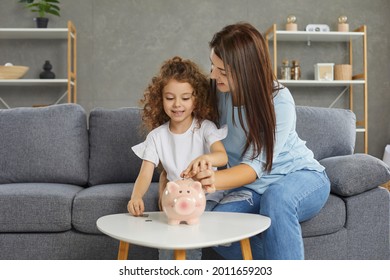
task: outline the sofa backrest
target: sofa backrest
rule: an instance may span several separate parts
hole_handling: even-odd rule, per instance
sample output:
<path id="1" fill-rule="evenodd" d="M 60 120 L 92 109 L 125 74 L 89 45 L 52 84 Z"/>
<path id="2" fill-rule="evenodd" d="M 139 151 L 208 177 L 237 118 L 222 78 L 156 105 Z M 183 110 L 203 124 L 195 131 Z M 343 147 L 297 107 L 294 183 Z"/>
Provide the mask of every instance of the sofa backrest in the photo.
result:
<path id="1" fill-rule="evenodd" d="M 141 166 L 142 160 L 135 155 L 131 148 L 133 146 L 144 141 L 146 136 L 142 131 L 141 109 L 137 108 L 125 108 L 113 109 L 95 108 L 90 112 L 89 121 L 89 142 L 90 148 L 89 171 L 89 185 L 94 185 L 110 183 L 122 183 L 135 182 Z M 156 171 L 153 180 L 158 182 L 158 176 Z"/>
<path id="2" fill-rule="evenodd" d="M 89 165 L 89 174 L 88 185 L 93 185 L 113 183 L 122 183 L 135 182 L 138 175 L 142 160 L 135 155 L 131 147 L 143 141 L 146 135 L 142 131 L 141 109 L 137 108 L 123 108 L 115 109 L 95 108 L 90 112 L 89 119 L 89 148 L 90 152 Z M 296 110 L 297 114 L 297 132 L 301 139 L 305 140 L 307 145 L 313 152 L 317 160 L 334 156 L 352 154 L 354 150 L 356 134 L 356 121 L 355 114 L 349 110 L 343 109 L 335 109 L 301 106 L 297 106 Z M 158 181 L 158 175 L 156 171 L 152 181 Z"/>
<path id="3" fill-rule="evenodd" d="M 81 185 L 86 185 L 88 177 L 88 141 L 86 112 L 79 104 L 61 104 L 38 108 L 24 108 L 4 109 L 0 110 L 0 184 L 37 182 L 44 183 L 63 183 Z"/>
<path id="4" fill-rule="evenodd" d="M 350 155 L 354 152 L 356 136 L 356 115 L 351 111 L 346 109 L 326 108 L 303 106 L 296 106 L 297 120 L 297 124 L 296 128 L 298 134 L 301 139 L 306 141 L 306 145 L 313 151 L 314 155 L 317 160 L 334 156 Z"/>

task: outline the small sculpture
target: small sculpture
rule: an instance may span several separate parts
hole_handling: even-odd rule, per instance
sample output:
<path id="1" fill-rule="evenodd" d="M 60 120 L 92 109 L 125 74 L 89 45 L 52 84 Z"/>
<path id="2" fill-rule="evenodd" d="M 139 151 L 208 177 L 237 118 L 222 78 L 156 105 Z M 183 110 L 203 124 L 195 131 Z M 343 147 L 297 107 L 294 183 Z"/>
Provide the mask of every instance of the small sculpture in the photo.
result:
<path id="1" fill-rule="evenodd" d="M 162 195 L 162 208 L 168 218 L 168 224 L 173 225 L 177 225 L 183 222 L 185 222 L 190 225 L 199 223 L 199 218 L 203 213 L 205 209 L 206 203 L 205 193 L 204 192 L 201 183 L 190 179 L 184 179 L 172 182 L 168 182 L 166 187 Z"/>
<path id="2" fill-rule="evenodd" d="M 40 79 L 55 79 L 55 74 L 51 71 L 52 67 L 52 66 L 49 60 L 46 60 L 44 65 L 43 66 L 44 71 L 40 73 Z"/>
<path id="3" fill-rule="evenodd" d="M 287 18 L 286 30 L 289 31 L 296 31 L 298 30 L 296 22 L 296 16 L 293 15 L 289 15 Z"/>
<path id="4" fill-rule="evenodd" d="M 338 31 L 341 32 L 348 32 L 349 30 L 349 24 L 347 22 L 347 16 L 340 16 L 338 19 Z"/>

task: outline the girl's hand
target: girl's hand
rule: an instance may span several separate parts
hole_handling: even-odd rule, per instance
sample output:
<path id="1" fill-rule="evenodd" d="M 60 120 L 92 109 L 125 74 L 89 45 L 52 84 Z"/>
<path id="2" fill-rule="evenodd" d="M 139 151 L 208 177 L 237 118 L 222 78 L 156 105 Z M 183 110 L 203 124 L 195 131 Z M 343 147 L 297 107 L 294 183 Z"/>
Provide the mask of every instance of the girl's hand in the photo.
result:
<path id="1" fill-rule="evenodd" d="M 128 203 L 127 208 L 129 212 L 130 213 L 135 216 L 140 216 L 143 214 L 144 210 L 144 203 L 142 199 L 143 198 L 132 198 Z"/>
<path id="2" fill-rule="evenodd" d="M 194 177 L 197 174 L 202 171 L 206 170 L 212 166 L 211 162 L 208 159 L 207 161 L 207 156 L 200 156 L 192 161 L 187 168 L 183 171 L 182 172 L 180 176 L 186 179 Z"/>

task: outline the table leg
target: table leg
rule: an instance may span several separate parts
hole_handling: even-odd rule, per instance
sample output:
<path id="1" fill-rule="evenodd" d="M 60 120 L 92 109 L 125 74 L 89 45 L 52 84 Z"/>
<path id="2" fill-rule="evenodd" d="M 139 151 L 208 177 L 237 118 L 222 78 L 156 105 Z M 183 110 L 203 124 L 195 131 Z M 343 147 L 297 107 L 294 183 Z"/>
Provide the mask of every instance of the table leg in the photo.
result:
<path id="1" fill-rule="evenodd" d="M 120 241 L 118 253 L 118 260 L 127 260 L 128 256 L 129 247 L 129 243 L 122 241 Z"/>
<path id="2" fill-rule="evenodd" d="M 240 241 L 241 247 L 243 258 L 245 260 L 251 260 L 253 259 L 251 250 L 249 238 L 247 238 Z"/>
<path id="3" fill-rule="evenodd" d="M 179 250 L 174 250 L 174 254 L 175 260 L 185 260 L 186 258 L 186 252 L 185 250 L 177 249 Z"/>

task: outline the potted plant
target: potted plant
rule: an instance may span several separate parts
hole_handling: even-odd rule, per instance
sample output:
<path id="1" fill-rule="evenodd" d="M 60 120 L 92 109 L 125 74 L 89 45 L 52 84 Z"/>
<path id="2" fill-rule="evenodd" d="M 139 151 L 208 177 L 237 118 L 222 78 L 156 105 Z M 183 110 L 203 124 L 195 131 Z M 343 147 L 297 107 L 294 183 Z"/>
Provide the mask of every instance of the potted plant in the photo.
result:
<path id="1" fill-rule="evenodd" d="M 37 23 L 37 27 L 40 28 L 46 28 L 48 23 L 48 18 L 45 16 L 48 14 L 57 15 L 55 16 L 60 16 L 60 7 L 57 5 L 60 3 L 59 0 L 19 0 L 20 3 L 26 3 L 25 7 L 31 10 L 31 12 L 38 13 L 38 17 L 35 19 Z"/>

